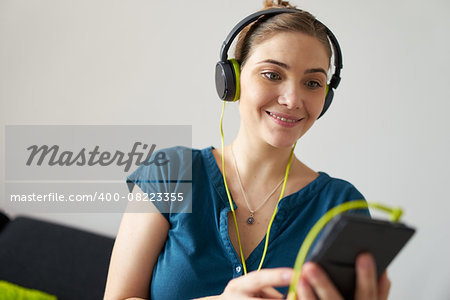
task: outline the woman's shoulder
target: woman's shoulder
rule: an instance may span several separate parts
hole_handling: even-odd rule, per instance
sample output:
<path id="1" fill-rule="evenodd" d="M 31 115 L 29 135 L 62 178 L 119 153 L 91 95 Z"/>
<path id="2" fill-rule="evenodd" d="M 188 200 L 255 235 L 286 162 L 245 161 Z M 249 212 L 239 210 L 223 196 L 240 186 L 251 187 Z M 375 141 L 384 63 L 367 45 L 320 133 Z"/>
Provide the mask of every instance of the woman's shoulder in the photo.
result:
<path id="1" fill-rule="evenodd" d="M 340 199 L 346 198 L 348 200 L 361 200 L 365 198 L 360 191 L 356 188 L 354 184 L 353 184 L 347 180 L 340 178 L 331 176 L 324 172 L 319 172 L 319 177 L 322 177 L 323 183 L 321 193 L 325 194 L 329 197 L 332 197 Z"/>
<path id="2" fill-rule="evenodd" d="M 198 149 L 185 146 L 175 146 L 171 147 L 167 147 L 156 150 L 152 152 L 151 156 L 147 157 L 141 164 L 147 166 L 153 164 L 155 164 L 159 166 L 171 163 L 177 165 L 179 165 L 175 163 L 180 162 L 191 161 L 191 160 L 206 156 L 213 148 L 212 146 L 201 149 Z"/>
<path id="3" fill-rule="evenodd" d="M 293 176 L 289 178 L 293 181 L 292 184 L 294 186 L 293 190 L 301 191 L 306 188 L 315 194 L 322 192 L 329 193 L 339 193 L 347 191 L 357 190 L 355 186 L 348 181 L 341 178 L 330 176 L 327 172 L 321 171 L 317 171 L 312 169 L 298 160 L 297 160 L 292 171 Z"/>
<path id="4" fill-rule="evenodd" d="M 193 164 L 195 164 L 211 155 L 211 151 L 212 147 L 208 147 L 203 149 L 196 149 L 184 146 L 176 146 L 172 147 L 162 148 L 155 151 L 141 163 L 138 167 L 129 177 L 134 177 L 139 175 L 147 177 L 152 174 L 161 174 L 161 173 L 174 175 L 181 173 L 191 172 Z"/>
<path id="5" fill-rule="evenodd" d="M 190 159 L 208 155 L 208 151 L 209 153 L 214 148 L 211 146 L 201 149 L 197 148 L 193 148 L 185 146 L 175 146 L 171 147 L 163 148 L 154 153 L 156 154 L 159 153 L 164 153 L 166 156 L 171 157 L 175 159 Z"/>
<path id="6" fill-rule="evenodd" d="M 302 189 L 284 199 L 282 205 L 283 209 L 294 210 L 302 210 L 309 209 L 311 213 L 317 213 L 321 215 L 330 209 L 343 203 L 355 200 L 365 200 L 363 194 L 351 183 L 347 180 L 332 176 L 320 170 L 317 177 Z"/>
<path id="7" fill-rule="evenodd" d="M 335 177 L 331 175 L 330 176 L 327 172 L 321 171 L 319 171 L 319 175 L 320 174 L 326 178 L 327 178 L 327 184 L 328 184 L 332 187 L 337 189 L 350 188 L 355 188 L 355 186 L 349 181 L 345 179 L 339 177 Z"/>

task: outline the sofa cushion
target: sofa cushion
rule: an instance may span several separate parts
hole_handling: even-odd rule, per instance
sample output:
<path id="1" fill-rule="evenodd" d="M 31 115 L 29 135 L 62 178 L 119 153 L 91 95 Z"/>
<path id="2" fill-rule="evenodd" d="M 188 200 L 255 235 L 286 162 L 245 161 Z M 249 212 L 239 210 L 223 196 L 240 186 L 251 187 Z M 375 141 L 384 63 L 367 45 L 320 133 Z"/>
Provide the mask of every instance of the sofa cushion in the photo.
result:
<path id="1" fill-rule="evenodd" d="M 36 289 L 55 295 L 60 299 L 102 299 L 104 291 L 109 262 L 114 240 L 100 235 L 68 227 L 26 217 L 18 217 L 8 223 L 0 234 L 0 279 L 15 283 L 24 287 Z"/>
<path id="2" fill-rule="evenodd" d="M 9 222 L 9 217 L 1 211 L 0 212 L 0 233 L 1 231 L 5 225 Z"/>
<path id="3" fill-rule="evenodd" d="M 24 299 L 29 300 L 57 300 L 57 297 L 34 289 L 30 289 L 24 288 L 18 285 L 10 283 L 6 281 L 0 280 L 0 300 Z"/>

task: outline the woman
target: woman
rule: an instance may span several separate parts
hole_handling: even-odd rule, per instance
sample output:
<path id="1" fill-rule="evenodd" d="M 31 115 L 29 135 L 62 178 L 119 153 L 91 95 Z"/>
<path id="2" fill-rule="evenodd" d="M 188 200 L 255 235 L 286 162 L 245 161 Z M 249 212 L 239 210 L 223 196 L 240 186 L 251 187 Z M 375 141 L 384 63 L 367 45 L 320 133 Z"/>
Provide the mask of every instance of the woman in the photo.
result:
<path id="1" fill-rule="evenodd" d="M 128 179 L 138 185 L 136 193 L 167 192 L 179 191 L 177 184 L 154 185 L 152 180 L 171 174 L 188 173 L 182 162 L 192 160 L 192 213 L 124 214 L 112 255 L 105 295 L 105 299 L 147 298 L 158 299 L 188 299 L 208 296 L 212 299 L 247 299 L 282 298 L 291 277 L 291 269 L 298 250 L 308 231 L 326 211 L 340 203 L 364 198 L 350 183 L 313 170 L 291 155 L 295 143 L 308 131 L 324 110 L 324 103 L 327 92 L 327 74 L 330 67 L 331 49 L 325 28 L 308 13 L 299 11 L 294 13 L 285 13 L 262 18 L 242 31 L 237 41 L 235 57 L 240 66 L 240 128 L 236 139 L 222 150 L 210 148 L 199 150 L 176 148 L 165 150 L 170 159 L 178 161 L 178 167 L 159 170 L 141 167 Z M 390 284 L 386 273 L 377 281 L 373 259 L 366 253 L 357 258 L 357 276 L 356 299 L 387 299 Z M 320 267 L 308 262 L 303 268 L 297 291 L 298 299 L 343 299 L 337 290 Z M 265 8 L 290 6 L 284 0 L 275 5 L 267 0 Z M 269 226 L 270 230 L 269 244 L 265 250 L 265 238 Z M 276 207 L 277 211 L 273 223 L 269 225 Z M 289 176 L 284 176 L 289 165 Z M 263 269 L 255 272 L 262 263 Z M 232 209 L 228 203 L 234 201 Z"/>

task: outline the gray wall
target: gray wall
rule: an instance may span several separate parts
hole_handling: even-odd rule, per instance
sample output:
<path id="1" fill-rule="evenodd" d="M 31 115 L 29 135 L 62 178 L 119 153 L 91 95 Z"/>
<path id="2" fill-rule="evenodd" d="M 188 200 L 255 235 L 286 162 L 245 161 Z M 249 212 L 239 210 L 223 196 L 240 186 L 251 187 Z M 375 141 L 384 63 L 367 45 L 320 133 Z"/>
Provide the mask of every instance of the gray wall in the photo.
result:
<path id="1" fill-rule="evenodd" d="M 322 1 L 304 0 L 294 2 L 309 10 L 332 29 L 341 43 L 344 56 L 343 80 L 330 110 L 298 144 L 296 154 L 310 167 L 349 180 L 361 190 L 367 199 L 402 206 L 405 210 L 404 221 L 417 227 L 418 233 L 389 268 L 393 283 L 391 299 L 450 299 L 450 264 L 449 203 L 448 193 L 450 158 L 450 122 L 447 116 L 450 109 L 449 71 L 450 67 L 449 17 L 450 3 L 443 0 L 417 1 Z M 233 25 L 246 15 L 260 8 L 260 1 L 219 0 L 183 1 L 138 1 L 0 0 L 0 125 L 33 124 L 193 124 L 192 146 L 199 148 L 211 145 L 220 146 L 218 121 L 221 106 L 215 94 L 213 71 L 222 41 Z M 120 221 L 120 214 L 40 214 L 39 217 L 114 236 Z M 225 117 L 226 138 L 229 142 L 236 132 L 238 122 L 237 105 L 229 105 Z M 4 183 L 4 147 L 0 148 L 0 180 Z M 7 211 L 14 216 L 21 211 Z M 0 140 L 5 139 L 2 129 Z"/>

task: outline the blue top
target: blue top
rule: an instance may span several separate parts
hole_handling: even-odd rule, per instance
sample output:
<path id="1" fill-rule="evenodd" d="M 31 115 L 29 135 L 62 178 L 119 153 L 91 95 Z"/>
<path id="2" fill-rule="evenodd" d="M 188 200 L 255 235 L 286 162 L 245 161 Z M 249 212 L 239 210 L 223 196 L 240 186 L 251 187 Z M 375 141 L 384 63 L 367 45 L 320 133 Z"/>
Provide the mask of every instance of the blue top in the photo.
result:
<path id="1" fill-rule="evenodd" d="M 238 255 L 233 247 L 228 234 L 227 214 L 231 211 L 223 182 L 222 174 L 212 153 L 212 147 L 200 150 L 178 147 L 163 150 L 171 161 L 167 166 L 159 167 L 141 165 L 128 179 L 132 186 L 136 182 L 145 193 L 166 192 L 183 192 L 185 201 L 192 199 L 192 213 L 176 213 L 173 205 L 160 202 L 154 203 L 161 211 L 170 224 L 167 240 L 155 266 L 151 286 L 151 299 L 188 299 L 221 294 L 229 281 L 233 278 L 243 275 L 243 269 Z M 351 184 L 343 180 L 333 178 L 321 171 L 317 178 L 299 191 L 283 198 L 278 205 L 278 210 L 271 229 L 268 248 L 263 268 L 292 267 L 301 245 L 309 230 L 322 215 L 331 208 L 346 201 L 363 199 L 362 194 Z M 246 262 L 248 272 L 257 269 L 261 259 L 265 241 L 265 237 L 249 256 Z M 192 182 L 192 194 L 173 179 L 179 175 L 180 182 Z M 283 292 L 287 292 L 287 287 L 279 289 Z M 188 204 L 184 209 L 191 209 Z"/>

